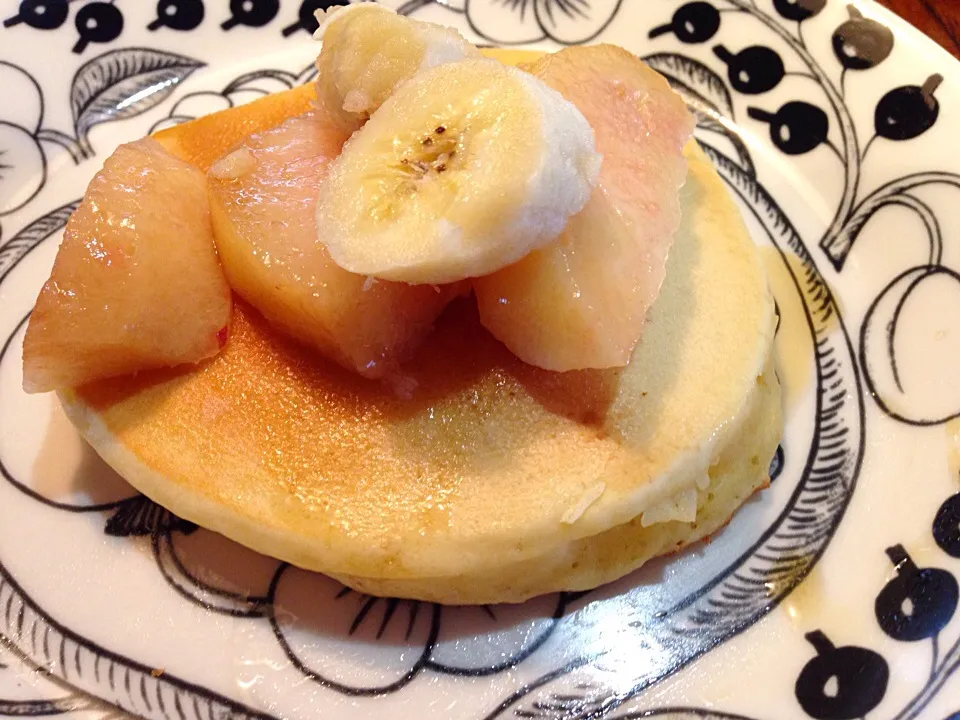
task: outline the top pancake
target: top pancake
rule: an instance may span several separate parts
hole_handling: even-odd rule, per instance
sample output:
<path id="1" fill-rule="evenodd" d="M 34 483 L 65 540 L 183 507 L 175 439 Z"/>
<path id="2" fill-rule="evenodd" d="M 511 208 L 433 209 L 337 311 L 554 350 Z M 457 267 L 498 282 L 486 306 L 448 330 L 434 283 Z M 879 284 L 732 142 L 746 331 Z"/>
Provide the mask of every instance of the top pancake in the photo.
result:
<path id="1" fill-rule="evenodd" d="M 626 522 L 703 478 L 718 450 L 735 435 L 771 351 L 775 314 L 760 259 L 724 186 L 701 151 L 692 143 L 687 152 L 691 170 L 683 194 L 684 221 L 670 256 L 667 279 L 628 368 L 555 374 L 523 364 L 481 328 L 471 301 L 458 301 L 441 318 L 434 333 L 404 370 L 417 385 L 411 399 L 344 371 L 277 333 L 249 306 L 237 301 L 230 339 L 220 355 L 198 369 L 149 373 L 99 382 L 61 396 L 70 415 L 100 454 L 141 491 L 179 515 L 259 550 L 306 568 L 348 576 L 405 579 L 476 573 L 537 556 Z M 308 107 L 310 90 L 299 89 L 170 129 L 157 136 L 169 149 L 204 168 L 247 135 Z"/>

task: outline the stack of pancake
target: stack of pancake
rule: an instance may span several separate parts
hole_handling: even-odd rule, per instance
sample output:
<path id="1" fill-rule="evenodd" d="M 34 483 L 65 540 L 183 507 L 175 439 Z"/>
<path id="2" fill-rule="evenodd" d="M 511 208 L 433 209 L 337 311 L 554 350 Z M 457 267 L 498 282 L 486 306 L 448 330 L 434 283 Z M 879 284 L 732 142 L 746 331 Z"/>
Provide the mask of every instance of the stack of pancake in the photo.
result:
<path id="1" fill-rule="evenodd" d="M 101 381 L 59 395 L 72 420 L 100 455 L 135 487 L 174 513 L 264 553 L 332 576 L 359 591 L 449 603 L 514 602 L 549 591 L 586 589 L 619 578 L 654 556 L 671 553 L 718 530 L 750 495 L 768 483 L 767 471 L 782 431 L 780 389 L 773 369 L 774 305 L 760 257 L 729 194 L 703 153 L 694 142 L 686 149 L 690 172 L 682 193 L 683 221 L 670 254 L 666 279 L 629 366 L 620 369 L 553 373 L 524 364 L 482 329 L 472 298 L 453 302 L 414 358 L 404 368 L 411 394 L 355 376 L 283 336 L 238 298 L 229 342 L 220 354 L 199 369 L 166 370 Z M 167 148 L 204 170 L 247 136 L 310 108 L 312 89 L 300 88 L 166 130 L 156 136 Z"/>

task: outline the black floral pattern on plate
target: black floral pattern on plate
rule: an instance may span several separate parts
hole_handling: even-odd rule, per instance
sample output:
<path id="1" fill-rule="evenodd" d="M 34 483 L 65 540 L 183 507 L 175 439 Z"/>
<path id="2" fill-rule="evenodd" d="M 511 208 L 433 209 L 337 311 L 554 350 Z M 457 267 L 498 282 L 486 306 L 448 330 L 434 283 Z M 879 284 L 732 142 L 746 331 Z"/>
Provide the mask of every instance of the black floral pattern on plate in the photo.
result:
<path id="1" fill-rule="evenodd" d="M 798 486 L 788 508 L 748 552 L 699 591 L 661 614 L 653 625 L 632 625 L 625 617 L 623 631 L 666 648 L 661 659 L 642 671 L 616 660 L 622 637 L 604 650 L 604 664 L 595 655 L 579 657 L 508 696 L 488 717 L 582 718 L 613 714 L 625 701 L 761 619 L 803 579 L 826 548 L 856 486 L 863 449 L 863 409 L 858 372 L 861 368 L 879 407 L 896 419 L 919 425 L 940 423 L 958 413 L 896 415 L 887 408 L 874 359 L 862 351 L 871 337 L 895 332 L 897 315 L 887 300 L 907 297 L 920 281 L 937 274 L 960 278 L 942 263 L 942 236 L 935 214 L 911 191 L 929 184 L 960 185 L 958 176 L 948 173 L 920 173 L 891 181 L 864 198 L 857 198 L 862 159 L 877 141 L 909 142 L 922 136 L 940 121 L 937 73 L 920 72 L 916 84 L 892 88 L 876 106 L 872 138 L 862 147 L 844 96 L 848 73 L 866 72 L 887 60 L 895 44 L 892 32 L 853 9 L 832 36 L 833 61 L 842 68 L 838 87 L 803 42 L 803 24 L 824 9 L 824 0 L 774 0 L 772 14 L 748 0 L 685 3 L 648 34 L 652 43 L 711 44 L 717 66 L 661 48 L 644 59 L 668 78 L 697 114 L 701 141 L 723 176 L 779 250 L 799 256 L 804 273 L 794 277 L 804 297 L 818 299 L 804 307 L 816 349 L 818 442 L 803 469 L 789 467 L 781 446 L 769 472 Z M 398 627 L 411 638 L 422 629 L 422 652 L 390 682 L 349 683 L 294 649 L 275 609 L 286 602 L 290 567 L 278 566 L 263 594 L 238 593 L 200 580 L 177 547 L 197 529 L 138 496 L 82 510 L 105 513 L 106 533 L 122 537 L 149 536 L 160 574 L 180 596 L 210 612 L 253 622 L 270 622 L 289 659 L 309 680 L 353 697 L 399 692 L 424 672 L 483 677 L 513 670 L 554 635 L 575 632 L 566 616 L 583 595 L 553 596 L 532 641 L 504 657 L 469 665 L 439 653 L 444 611 L 438 607 L 369 598 L 342 590 L 331 592 L 327 607 L 340 608 L 346 636 L 378 641 Z M 929 265 L 908 270 L 878 297 L 861 329 L 861 352 L 858 358 L 812 251 L 762 184 L 746 144 L 734 130 L 734 96 L 750 96 L 747 114 L 785 155 L 804 155 L 825 148 L 836 154 L 843 166 L 846 187 L 831 225 L 819 241 L 819 252 L 839 272 L 865 223 L 881 208 L 896 203 L 923 219 L 931 249 Z M 43 93 L 28 72 L 1 61 L 0 70 L 36 89 L 40 112 L 12 123 L 0 117 L 0 147 L 30 147 L 16 166 L 46 165 L 46 153 L 58 144 L 79 164 L 95 154 L 88 135 L 94 126 L 134 117 L 162 104 L 203 63 L 178 54 L 147 48 L 119 48 L 97 55 L 76 72 L 70 94 L 73 123 L 70 133 L 43 127 Z M 920 712 L 957 668 L 956 645 L 939 657 L 939 637 L 956 606 L 956 580 L 944 570 L 914 566 L 900 546 L 889 550 L 899 574 L 876 598 L 878 625 L 899 642 L 932 642 L 934 659 L 930 682 L 904 712 Z M 819 630 L 807 634 L 817 653 L 796 682 L 797 702 L 814 718 L 862 717 L 883 699 L 889 674 L 885 659 L 871 649 L 834 644 Z M 598 39 L 624 5 L 620 0 L 510 0 L 500 9 L 515 21 L 486 27 L 492 0 L 451 0 L 442 6 L 463 14 L 473 30 L 491 42 L 513 45 L 547 38 L 561 45 Z M 153 675 L 128 658 L 109 656 L 111 672 L 121 672 L 138 692 L 115 693 L 105 684 L 97 693 L 101 699 L 146 717 L 207 713 L 259 718 L 265 715 L 175 677 Z M 88 2 L 73 10 L 68 2 L 25 0 L 3 25 L 25 32 L 60 28 L 74 12 L 77 52 L 116 40 L 124 28 L 123 11 L 110 3 Z M 12 646 L 25 652 L 24 627 L 53 634 L 64 658 L 72 652 L 77 676 L 108 656 L 104 649 L 55 625 L 0 564 L 0 602 L 10 608 L 2 634 Z M 188 32 L 210 21 L 224 29 L 266 27 L 281 18 L 278 0 L 231 1 L 228 14 L 219 18 L 199 0 L 160 0 L 150 31 Z M 258 94 L 311 80 L 311 67 L 298 74 L 266 69 L 237 78 L 218 91 L 197 91 L 178 97 L 163 124 L 176 124 L 203 112 L 203 102 L 236 104 Z M 0 282 L 36 246 L 61 228 L 74 203 L 41 217 L 0 247 Z M 771 106 L 764 97 L 787 77 L 787 59 L 801 61 L 823 95 Z M 958 555 L 960 502 L 956 496 L 945 501 L 934 523 L 934 539 L 948 555 Z M 721 42 L 729 12 L 751 15 L 764 29 L 756 45 Z M 313 30 L 313 11 L 330 3 L 304 1 L 279 30 L 286 37 Z M 643 714 L 709 719 L 740 717 L 694 709 L 664 709 Z M 40 186 L 9 200 L 0 193 L 0 215 L 27 205 L 45 181 L 41 171 Z M 44 652 L 30 659 L 59 678 L 66 677 L 56 655 Z M 433 3 L 419 0 L 400 8 L 411 13 Z M 29 494 L 30 490 L 4 469 L 6 480 Z M 498 609 L 477 609 L 497 622 Z M 892 344 L 885 360 L 897 371 Z"/>
<path id="2" fill-rule="evenodd" d="M 57 30 L 67 23 L 72 13 L 76 37 L 72 49 L 75 54 L 82 54 L 91 46 L 110 44 L 120 39 L 128 26 L 123 7 L 114 0 L 21 0 L 16 11 L 3 19 L 2 27 L 46 31 Z M 163 30 L 186 32 L 197 30 L 210 16 L 205 0 L 157 0 L 155 16 L 145 27 L 152 32 Z M 229 0 L 226 16 L 219 20 L 219 28 L 225 32 L 241 26 L 256 29 L 268 26 L 280 16 L 281 6 L 280 0 Z M 319 26 L 314 16 L 316 11 L 347 3 L 350 0 L 302 0 L 295 20 L 279 30 L 284 38 L 302 31 L 312 34 Z"/>
<path id="3" fill-rule="evenodd" d="M 900 720 L 918 717 L 960 668 L 960 636 L 942 653 L 941 648 L 943 631 L 954 616 L 960 601 L 960 585 L 952 573 L 937 567 L 918 568 L 903 545 L 894 545 L 886 550 L 897 574 L 879 590 L 874 603 L 874 615 L 881 630 L 895 641 L 906 643 L 930 643 L 932 657 L 929 676 L 926 682 L 894 718 Z M 817 720 L 854 720 L 865 716 L 876 708 L 884 698 L 890 674 L 888 662 L 878 653 L 870 649 L 852 646 L 836 649 L 819 629 L 806 635 L 819 654 L 805 665 L 796 684 L 796 696 L 806 713 Z M 960 533 L 960 518 L 957 514 L 960 495 L 953 495 L 942 504 L 933 522 L 932 533 L 937 544 L 948 554 L 955 549 L 953 541 Z"/>

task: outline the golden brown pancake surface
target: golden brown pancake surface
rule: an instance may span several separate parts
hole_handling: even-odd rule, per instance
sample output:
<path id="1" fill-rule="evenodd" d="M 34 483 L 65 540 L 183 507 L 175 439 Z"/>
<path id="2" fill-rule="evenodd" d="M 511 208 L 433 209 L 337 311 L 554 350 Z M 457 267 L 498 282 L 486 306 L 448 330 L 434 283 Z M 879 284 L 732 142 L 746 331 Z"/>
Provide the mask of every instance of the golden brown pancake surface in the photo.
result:
<path id="1" fill-rule="evenodd" d="M 113 379 L 61 394 L 69 415 L 100 454 L 140 490 L 175 513 L 265 553 L 339 577 L 363 589 L 455 602 L 490 602 L 614 579 L 652 555 L 669 551 L 722 525 L 743 499 L 766 480 L 766 467 L 780 437 L 779 389 L 769 368 L 774 324 L 773 305 L 760 259 L 724 186 L 701 151 L 691 143 L 689 179 L 683 191 L 684 221 L 670 256 L 667 279 L 628 368 L 555 374 L 521 363 L 480 326 L 472 301 L 458 301 L 439 319 L 436 330 L 404 370 L 413 392 L 405 398 L 393 387 L 354 376 L 274 331 L 253 309 L 238 300 L 228 343 L 220 355 L 201 367 Z M 159 140 L 204 168 L 245 135 L 308 107 L 309 92 L 299 89 L 249 105 L 163 132 Z M 708 471 L 727 457 L 725 503 L 704 522 L 664 521 L 645 529 L 642 516 L 692 488 L 698 492 L 698 521 L 710 495 Z M 581 570 L 600 551 L 607 552 L 606 571 Z M 728 457 L 738 443 L 751 462 L 739 465 Z M 766 429 L 745 439 L 742 430 L 750 422 Z M 643 544 L 652 531 L 662 542 Z M 483 577 L 494 590 L 478 588 Z"/>

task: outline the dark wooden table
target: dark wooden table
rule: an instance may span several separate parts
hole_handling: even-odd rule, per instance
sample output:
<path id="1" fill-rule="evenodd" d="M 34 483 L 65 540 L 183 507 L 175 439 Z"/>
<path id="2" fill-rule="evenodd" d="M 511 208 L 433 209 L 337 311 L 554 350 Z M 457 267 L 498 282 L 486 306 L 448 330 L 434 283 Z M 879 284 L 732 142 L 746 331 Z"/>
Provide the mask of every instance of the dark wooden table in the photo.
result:
<path id="1" fill-rule="evenodd" d="M 960 58 L 960 0 L 879 0 L 879 2 L 906 19 L 940 44 L 954 55 Z"/>

